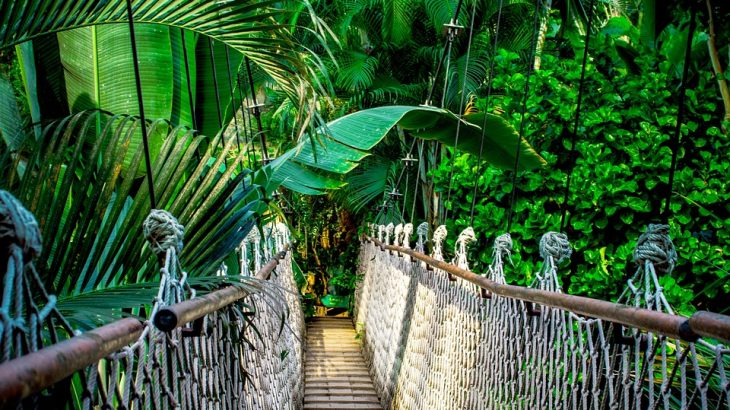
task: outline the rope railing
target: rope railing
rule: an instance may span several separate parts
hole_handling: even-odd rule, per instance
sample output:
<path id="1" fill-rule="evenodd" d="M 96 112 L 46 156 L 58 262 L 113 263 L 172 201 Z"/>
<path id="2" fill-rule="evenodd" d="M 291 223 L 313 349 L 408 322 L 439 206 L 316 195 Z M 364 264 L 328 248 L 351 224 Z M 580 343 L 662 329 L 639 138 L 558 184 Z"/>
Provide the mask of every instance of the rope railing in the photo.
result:
<path id="1" fill-rule="evenodd" d="M 3 289 L 0 307 L 0 339 L 4 359 L 0 361 L 0 408 L 219 408 L 296 408 L 304 396 L 301 380 L 303 319 L 292 274 L 288 230 L 281 224 L 269 227 L 265 241 L 258 240 L 254 247 L 273 259 L 262 266 L 260 254 L 250 255 L 259 262 L 239 275 L 225 278 L 230 285 L 196 298 L 176 255 L 182 250 L 184 228 L 166 211 L 153 210 L 144 225 L 144 234 L 160 262 L 160 286 L 148 319 L 126 318 L 83 333 L 73 329 L 56 308 L 54 296 L 47 293 L 35 272 L 32 257 L 40 251 L 40 239 L 33 216 L 11 195 L 0 190 L 0 232 L 2 251 L 10 254 L 3 279 Z M 252 236 L 244 240 L 239 250 L 246 259 L 253 248 Z M 218 275 L 226 275 L 227 268 L 221 264 Z M 255 272 L 256 280 L 245 278 Z"/>
<path id="2" fill-rule="evenodd" d="M 235 285 L 231 285 L 203 296 L 182 302 L 160 309 L 154 319 L 154 324 L 159 330 L 167 332 L 191 322 L 200 319 L 209 314 L 224 308 L 249 295 L 245 290 Z M 267 280 L 278 265 L 280 260 L 285 258 L 290 246 L 288 243 L 284 249 L 280 252 L 257 272 L 255 277 L 260 280 Z"/>
<path id="3" fill-rule="evenodd" d="M 359 271 L 364 276 L 355 293 L 355 318 L 363 333 L 363 349 L 383 408 L 502 409 L 554 408 L 559 409 L 726 409 L 730 404 L 730 349 L 721 343 L 730 341 L 730 317 L 708 312 L 697 312 L 689 318 L 674 314 L 662 291 L 658 275 L 670 274 L 677 260 L 666 225 L 652 226 L 639 239 L 634 255 L 639 267 L 616 303 L 563 294 L 558 275 L 560 262 L 569 258 L 571 250 L 565 234 L 547 233 L 539 246 L 544 261 L 529 287 L 507 285 L 504 272 L 511 259 L 512 240 L 506 233 L 495 240 L 493 262 L 483 276 L 470 271 L 466 249 L 476 236 L 469 228 L 458 237 L 452 262 L 444 261 L 445 227 L 440 227 L 433 233 L 433 254 L 425 255 L 429 226 L 420 224 L 416 245 L 411 248 L 402 228 L 371 225 L 360 252 Z"/>
<path id="4" fill-rule="evenodd" d="M 433 267 L 470 282 L 494 294 L 514 299 L 567 310 L 579 314 L 672 337 L 694 342 L 701 336 L 717 339 L 726 342 L 730 342 L 730 316 L 704 311 L 695 312 L 690 318 L 679 315 L 673 315 L 657 311 L 585 297 L 518 286 L 498 283 L 488 278 L 405 247 L 384 244 L 375 238 L 365 237 L 383 250 L 394 251 L 411 257 Z"/>

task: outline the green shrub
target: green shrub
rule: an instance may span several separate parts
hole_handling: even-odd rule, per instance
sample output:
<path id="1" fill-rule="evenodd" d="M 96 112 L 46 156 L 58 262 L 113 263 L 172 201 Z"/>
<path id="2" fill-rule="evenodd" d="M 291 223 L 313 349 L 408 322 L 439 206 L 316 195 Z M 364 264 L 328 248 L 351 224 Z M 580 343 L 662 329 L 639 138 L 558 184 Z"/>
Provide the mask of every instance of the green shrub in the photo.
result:
<path id="1" fill-rule="evenodd" d="M 663 222 L 660 216 L 667 190 L 672 153 L 670 143 L 676 124 L 680 80 L 676 70 L 661 53 L 645 50 L 628 64 L 621 59 L 614 38 L 599 33 L 592 41 L 576 145 L 575 165 L 567 204 L 562 204 L 567 175 L 573 165 L 569 149 L 578 93 L 582 51 L 577 43 L 574 59 L 551 54 L 566 53 L 565 47 L 542 55 L 542 68 L 532 75 L 523 135 L 549 162 L 541 171 L 518 174 L 516 181 L 518 191 L 511 232 L 515 242 L 514 269 L 508 269 L 509 282 L 528 285 L 539 265 L 538 242 L 543 232 L 560 230 L 562 208 L 567 207 L 568 221 L 565 229 L 575 250 L 570 264 L 561 269 L 564 292 L 614 300 L 636 267 L 631 258 L 636 239 L 649 223 Z M 682 313 L 690 313 L 695 309 L 728 310 L 723 296 L 730 294 L 730 276 L 728 270 L 730 210 L 728 136 L 721 132 L 722 104 L 711 70 L 704 69 L 708 58 L 694 62 L 688 85 L 680 151 L 671 203 L 670 230 L 679 255 L 679 262 L 672 276 L 661 280 L 670 302 Z M 491 241 L 506 230 L 512 174 L 488 167 L 479 174 L 474 223 L 479 242 L 472 252 L 475 268 L 483 270 L 491 260 Z M 451 236 L 450 249 L 458 232 L 468 225 L 478 160 L 472 156 L 457 153 L 453 162 L 455 177 L 449 182 L 452 161 L 445 161 L 433 174 L 445 197 L 450 182 L 452 187 L 448 225 Z M 501 51 L 497 56 L 490 111 L 502 111 L 519 130 L 524 83 L 524 64 L 517 54 Z M 484 98 L 478 102 L 484 110 Z"/>

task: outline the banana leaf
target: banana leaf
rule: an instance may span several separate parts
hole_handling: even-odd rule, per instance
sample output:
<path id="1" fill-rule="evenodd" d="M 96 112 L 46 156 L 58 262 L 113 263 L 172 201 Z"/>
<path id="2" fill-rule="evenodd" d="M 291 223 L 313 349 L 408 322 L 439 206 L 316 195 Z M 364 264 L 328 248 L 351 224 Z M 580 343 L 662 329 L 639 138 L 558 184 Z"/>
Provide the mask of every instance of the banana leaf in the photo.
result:
<path id="1" fill-rule="evenodd" d="M 307 60 L 296 45 L 289 24 L 279 23 L 289 20 L 296 7 L 281 8 L 280 2 L 268 0 L 247 0 L 231 2 L 200 0 L 181 1 L 177 0 L 138 0 L 133 2 L 133 18 L 136 23 L 148 23 L 196 32 L 224 43 L 247 56 L 262 69 L 295 101 L 302 101 L 325 90 L 313 77 L 317 74 L 307 68 Z M 8 1 L 0 2 L 0 47 L 13 45 L 48 34 L 83 27 L 127 22 L 126 2 L 95 2 L 71 0 L 31 0 L 26 2 Z M 314 30 L 320 32 L 321 28 L 315 26 Z M 310 53 L 310 57 L 317 59 L 316 55 Z"/>
<path id="2" fill-rule="evenodd" d="M 293 160 L 333 172 L 346 172 L 355 167 L 350 164 L 333 164 L 329 157 L 334 152 L 338 161 L 359 161 L 366 155 L 364 151 L 370 150 L 385 137 L 390 130 L 397 125 L 411 132 L 414 136 L 427 140 L 436 140 L 444 144 L 478 156 L 483 139 L 482 158 L 494 166 L 511 170 L 514 166 L 518 139 L 521 147 L 519 166 L 520 170 L 534 169 L 543 166 L 546 162 L 524 139 L 519 137 L 517 131 L 504 118 L 486 113 L 487 120 L 482 139 L 482 126 L 485 114 L 481 113 L 473 114 L 460 119 L 453 113 L 447 110 L 429 107 L 386 106 L 361 111 L 336 119 L 320 129 L 323 143 L 314 149 L 322 147 L 325 158 L 319 163 L 305 146 L 300 154 L 295 156 Z"/>

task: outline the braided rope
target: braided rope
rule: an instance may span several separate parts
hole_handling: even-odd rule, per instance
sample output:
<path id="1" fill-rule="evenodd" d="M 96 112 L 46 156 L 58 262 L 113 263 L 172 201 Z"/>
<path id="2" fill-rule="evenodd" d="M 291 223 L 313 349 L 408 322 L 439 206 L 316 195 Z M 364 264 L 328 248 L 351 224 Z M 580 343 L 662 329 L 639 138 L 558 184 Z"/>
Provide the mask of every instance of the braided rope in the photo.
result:
<path id="1" fill-rule="evenodd" d="M 168 249 L 174 248 L 178 254 L 183 250 L 184 228 L 173 215 L 164 210 L 157 209 L 153 209 L 143 223 L 143 233 L 145 238 L 149 243 L 151 249 L 158 257 L 166 253 Z"/>
<path id="2" fill-rule="evenodd" d="M 472 284 L 457 278 L 453 283 L 445 275 L 428 271 L 421 263 L 412 263 L 366 242 L 361 248 L 358 271 L 364 277 L 355 294 L 355 315 L 359 328 L 363 328 L 363 351 L 371 369 L 375 387 L 384 408 L 495 409 L 559 408 L 564 409 L 620 409 L 727 408 L 730 404 L 730 349 L 701 340 L 695 343 L 673 340 L 632 328 L 623 331 L 614 324 L 545 306 L 528 306 L 522 302 L 497 295 L 484 295 Z M 564 234 L 549 233 L 542 238 L 540 250 L 545 262 L 533 286 L 556 292 L 560 291 L 557 275 L 558 265 L 570 257 L 571 249 Z M 657 282 L 652 275 L 653 258 L 640 269 L 640 276 L 627 284 L 627 294 L 636 305 L 667 309 L 658 301 Z M 495 239 L 489 274 L 497 283 L 505 283 L 504 260 L 511 260 L 512 240 L 507 233 Z M 457 240 L 456 257 L 471 241 L 471 233 L 467 231 Z M 446 230 L 440 227 L 434 235 L 434 249 L 444 243 Z M 645 292 L 646 285 L 651 285 L 652 292 Z M 669 243 L 663 238 L 657 243 Z"/>
<path id="3" fill-rule="evenodd" d="M 429 230 L 429 226 L 427 222 L 423 222 L 417 226 L 417 234 L 418 238 L 415 250 L 419 252 L 425 252 L 425 245 L 428 239 Z"/>
<path id="4" fill-rule="evenodd" d="M 445 239 L 447 235 L 447 230 L 445 225 L 438 226 L 433 235 L 432 241 L 433 245 L 433 250 L 432 257 L 438 260 L 443 260 L 442 244 Z"/>

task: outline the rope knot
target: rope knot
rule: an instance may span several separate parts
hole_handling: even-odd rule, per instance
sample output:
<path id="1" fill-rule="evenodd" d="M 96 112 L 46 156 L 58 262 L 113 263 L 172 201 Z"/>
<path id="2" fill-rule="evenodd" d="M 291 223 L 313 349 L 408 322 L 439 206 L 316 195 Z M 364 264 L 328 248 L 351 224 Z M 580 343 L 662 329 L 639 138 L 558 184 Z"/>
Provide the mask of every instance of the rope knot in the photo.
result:
<path id="1" fill-rule="evenodd" d="M 462 247 L 459 249 L 464 249 L 471 243 L 476 241 L 475 233 L 472 227 L 468 227 L 462 231 L 459 235 L 456 241 L 456 245 Z"/>
<path id="2" fill-rule="evenodd" d="M 426 243 L 428 239 L 429 228 L 429 224 L 427 222 L 423 222 L 417 226 L 417 234 L 418 238 L 415 249 L 420 252 L 424 252 Z"/>
<path id="3" fill-rule="evenodd" d="M 543 235 L 540 241 L 539 248 L 540 254 L 542 258 L 547 259 L 548 257 L 552 257 L 556 264 L 560 264 L 565 260 L 569 259 L 572 253 L 572 249 L 569 242 L 566 234 L 551 231 Z"/>
<path id="4" fill-rule="evenodd" d="M 427 238 L 429 231 L 429 225 L 427 222 L 423 222 L 417 226 L 417 235 L 420 237 Z"/>
<path id="5" fill-rule="evenodd" d="M 447 229 L 445 225 L 442 225 L 438 226 L 433 235 L 433 241 L 439 243 L 439 244 L 443 242 L 447 235 Z"/>
<path id="6" fill-rule="evenodd" d="M 442 244 L 445 239 L 447 235 L 447 230 L 445 225 L 440 225 L 434 232 L 432 240 L 433 246 L 433 252 L 432 257 L 439 260 L 443 260 Z"/>
<path id="7" fill-rule="evenodd" d="M 260 242 L 261 238 L 261 234 L 257 226 L 253 226 L 249 232 L 243 240 L 249 243 L 256 243 Z"/>
<path id="8" fill-rule="evenodd" d="M 394 241 L 394 245 L 399 246 L 401 245 L 401 237 L 403 233 L 403 224 L 399 223 L 395 228 L 394 232 L 395 234 Z"/>
<path id="9" fill-rule="evenodd" d="M 395 227 L 393 223 L 391 221 L 385 228 L 385 243 L 386 245 L 390 245 L 391 236 L 393 233 Z"/>
<path id="10" fill-rule="evenodd" d="M 402 245 L 403 246 L 407 248 L 410 248 L 410 242 L 411 236 L 413 232 L 413 224 L 411 223 L 406 223 L 403 228 L 403 232 Z"/>
<path id="11" fill-rule="evenodd" d="M 148 241 L 153 252 L 159 256 L 164 254 L 168 249 L 173 248 L 180 254 L 183 246 L 184 232 L 184 228 L 173 215 L 164 210 L 157 209 L 153 209 L 143 223 L 143 232 L 145 237 Z"/>
<path id="12" fill-rule="evenodd" d="M 509 258 L 511 254 L 513 247 L 513 242 L 509 233 L 504 233 L 496 238 L 494 242 L 494 254 L 501 257 L 505 257 Z"/>
<path id="13" fill-rule="evenodd" d="M 411 223 L 406 223 L 403 228 L 403 232 L 406 237 L 410 237 L 411 234 L 412 236 L 413 230 L 413 224 Z"/>
<path id="14" fill-rule="evenodd" d="M 647 261 L 652 263 L 657 271 L 666 273 L 670 273 L 677 261 L 677 254 L 674 246 L 669 234 L 670 225 L 656 224 L 649 224 L 646 231 L 640 235 L 633 253 L 634 261 L 643 266 Z"/>
<path id="15" fill-rule="evenodd" d="M 29 259 L 40 254 L 42 249 L 42 243 L 40 231 L 38 224 L 33 215 L 24 207 L 20 201 L 11 194 L 4 190 L 0 190 L 0 248 L 9 249 L 12 244 L 18 245 L 22 249 L 24 257 Z"/>

